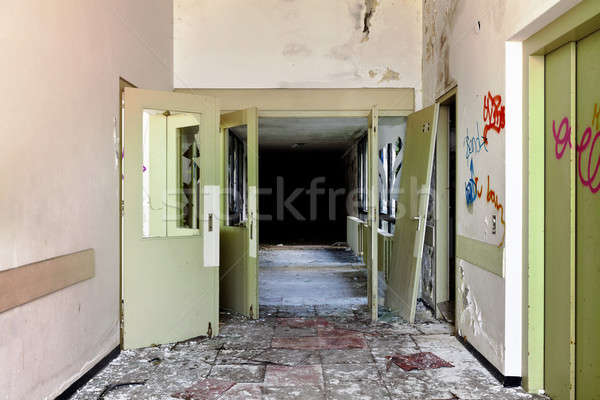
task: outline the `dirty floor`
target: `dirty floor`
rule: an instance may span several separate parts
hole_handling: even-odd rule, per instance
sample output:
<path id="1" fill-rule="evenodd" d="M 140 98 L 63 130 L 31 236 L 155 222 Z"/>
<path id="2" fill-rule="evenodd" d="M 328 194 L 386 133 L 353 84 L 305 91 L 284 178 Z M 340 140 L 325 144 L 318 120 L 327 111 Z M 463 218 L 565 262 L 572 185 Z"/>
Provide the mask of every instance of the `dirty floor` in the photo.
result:
<path id="1" fill-rule="evenodd" d="M 452 326 L 429 318 L 425 309 L 421 310 L 418 322 L 414 325 L 398 322 L 369 324 L 366 306 L 344 308 L 328 306 L 262 306 L 260 320 L 250 320 L 223 312 L 220 335 L 211 339 L 203 338 L 183 343 L 125 351 L 73 396 L 72 400 L 97 399 L 105 389 L 117 384 L 137 383 L 133 385 L 118 386 L 102 395 L 104 399 L 265 399 L 400 399 L 444 400 L 449 399 L 533 399 L 520 389 L 504 388 L 452 335 Z M 429 353 L 452 365 L 434 369 L 435 363 L 422 362 L 422 368 L 406 371 L 393 362 L 407 355 Z M 415 362 L 419 366 L 418 356 Z"/>
<path id="2" fill-rule="evenodd" d="M 465 348 L 453 335 L 453 326 L 435 320 L 427 309 L 419 304 L 416 324 L 408 324 L 380 309 L 380 322 L 373 324 L 369 321 L 366 303 L 366 271 L 353 265 L 351 254 L 338 252 L 324 252 L 321 258 L 307 252 L 305 260 L 317 260 L 312 263 L 302 265 L 303 254 L 293 254 L 287 259 L 284 253 L 272 254 L 261 263 L 260 286 L 260 319 L 253 321 L 226 311 L 221 312 L 220 334 L 213 338 L 198 338 L 194 340 L 123 352 L 73 396 L 71 400 L 164 399 L 224 400 L 237 399 L 355 399 L 442 400 L 471 399 L 492 400 L 534 399 L 518 388 L 504 388 Z M 345 260 L 332 265 L 336 258 Z"/>

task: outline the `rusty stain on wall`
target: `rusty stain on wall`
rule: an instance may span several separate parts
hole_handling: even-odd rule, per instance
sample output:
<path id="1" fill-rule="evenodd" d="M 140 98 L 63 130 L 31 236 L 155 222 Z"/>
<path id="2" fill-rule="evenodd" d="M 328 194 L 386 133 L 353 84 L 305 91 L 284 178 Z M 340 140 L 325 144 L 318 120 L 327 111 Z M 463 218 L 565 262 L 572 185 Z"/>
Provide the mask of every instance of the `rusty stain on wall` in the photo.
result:
<path id="1" fill-rule="evenodd" d="M 399 72 L 392 70 L 388 66 L 386 70 L 382 75 L 380 82 L 392 81 L 396 80 L 400 80 L 400 77 Z"/>
<path id="2" fill-rule="evenodd" d="M 423 80 L 423 91 L 425 96 L 432 102 L 438 95 L 442 93 L 450 87 L 454 85 L 454 80 L 450 74 L 450 61 L 449 42 L 454 24 L 453 23 L 459 2 L 456 0 L 425 0 L 423 6 L 424 25 L 423 26 L 423 52 L 424 56 L 423 71 L 423 77 L 430 77 Z M 430 103 L 426 101 L 425 104 Z"/>

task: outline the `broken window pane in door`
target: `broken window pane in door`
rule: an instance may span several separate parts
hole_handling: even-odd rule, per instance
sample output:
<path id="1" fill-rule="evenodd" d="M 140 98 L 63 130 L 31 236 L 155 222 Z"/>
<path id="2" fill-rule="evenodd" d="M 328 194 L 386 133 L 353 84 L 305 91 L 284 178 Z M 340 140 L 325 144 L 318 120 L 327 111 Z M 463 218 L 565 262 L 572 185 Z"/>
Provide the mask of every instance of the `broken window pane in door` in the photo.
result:
<path id="1" fill-rule="evenodd" d="M 177 236 L 200 235 L 201 187 L 200 148 L 201 114 L 177 112 L 170 111 L 167 117 L 167 176 L 168 198 L 168 217 L 167 230 L 168 236 Z"/>

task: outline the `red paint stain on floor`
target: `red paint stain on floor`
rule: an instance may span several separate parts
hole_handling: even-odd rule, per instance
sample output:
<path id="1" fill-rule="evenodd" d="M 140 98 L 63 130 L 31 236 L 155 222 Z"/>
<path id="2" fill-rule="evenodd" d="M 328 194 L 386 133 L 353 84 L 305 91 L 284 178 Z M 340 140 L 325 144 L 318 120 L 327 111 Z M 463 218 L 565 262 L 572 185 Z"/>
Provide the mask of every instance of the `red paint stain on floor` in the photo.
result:
<path id="1" fill-rule="evenodd" d="M 401 368 L 406 371 L 416 370 L 436 369 L 444 367 L 453 367 L 455 366 L 430 352 L 422 352 L 409 355 L 398 355 L 385 357 L 389 360 Z M 388 363 L 388 370 L 390 366 Z"/>

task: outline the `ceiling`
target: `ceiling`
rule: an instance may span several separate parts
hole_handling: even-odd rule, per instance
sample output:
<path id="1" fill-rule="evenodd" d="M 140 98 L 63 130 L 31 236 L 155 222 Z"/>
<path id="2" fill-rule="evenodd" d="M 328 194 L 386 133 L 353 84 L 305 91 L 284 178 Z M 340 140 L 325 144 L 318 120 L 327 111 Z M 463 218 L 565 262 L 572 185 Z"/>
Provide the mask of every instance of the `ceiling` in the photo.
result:
<path id="1" fill-rule="evenodd" d="M 272 118 L 260 117 L 259 122 L 259 146 L 264 149 L 331 150 L 346 150 L 354 138 L 366 132 L 368 127 L 368 121 L 366 117 L 308 118 Z M 246 134 L 246 126 L 231 128 L 239 137 L 244 138 Z"/>

